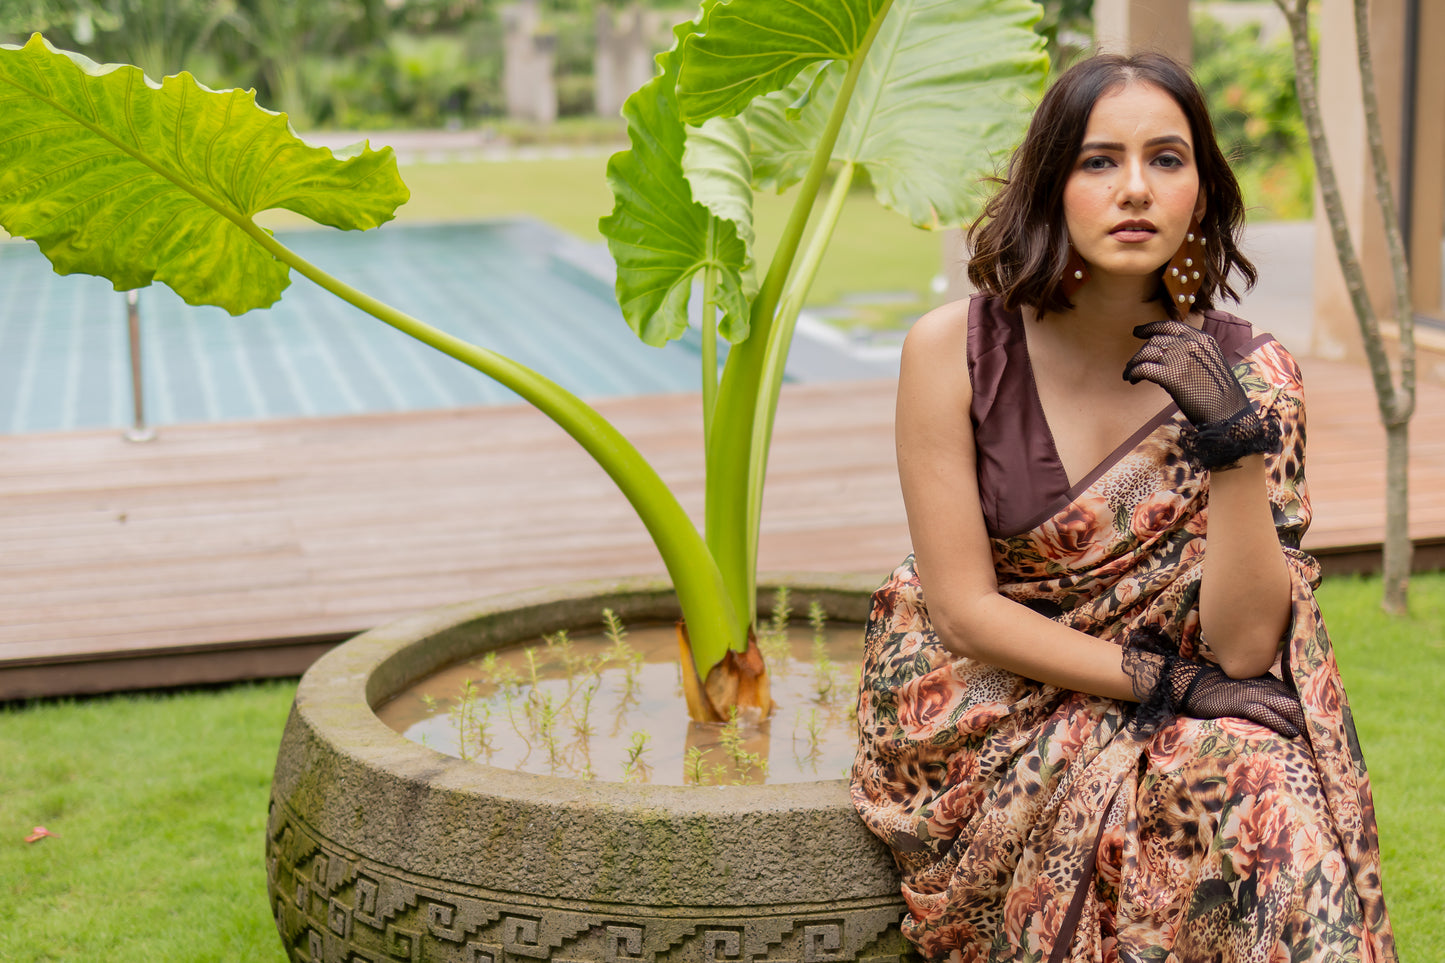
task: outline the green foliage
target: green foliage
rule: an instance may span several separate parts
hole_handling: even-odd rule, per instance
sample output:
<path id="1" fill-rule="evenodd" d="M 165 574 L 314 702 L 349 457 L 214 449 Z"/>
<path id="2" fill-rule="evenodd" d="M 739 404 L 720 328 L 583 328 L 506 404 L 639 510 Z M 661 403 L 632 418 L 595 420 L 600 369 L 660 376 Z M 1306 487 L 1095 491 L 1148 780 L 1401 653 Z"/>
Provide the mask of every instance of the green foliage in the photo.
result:
<path id="1" fill-rule="evenodd" d="M 1246 202 L 1257 216 L 1281 219 L 1308 217 L 1312 208 L 1313 168 L 1308 140 L 1294 85 L 1294 64 L 1287 36 L 1261 44 L 1258 24 L 1229 28 L 1206 16 L 1195 17 L 1195 74 L 1207 98 L 1220 143 L 1245 191 Z"/>
<path id="2" fill-rule="evenodd" d="M 871 184 L 879 203 L 906 216 L 916 226 L 933 229 L 964 224 L 977 214 L 976 174 L 996 170 L 1021 131 L 1020 118 L 1029 112 L 1032 88 L 998 82 L 1009 76 L 1040 76 L 1046 62 L 1036 46 L 1017 43 L 1018 32 L 1038 19 L 1034 3 L 1005 1 L 989 4 L 986 17 L 978 4 L 899 3 L 885 22 L 844 118 L 833 160 L 854 163 Z M 755 158 L 755 177 L 761 188 L 784 191 L 802 178 L 844 75 L 841 64 L 833 63 L 816 76 L 803 74 L 784 90 L 760 100 L 747 113 Z M 927 150 L 916 147 L 919 137 L 926 138 Z M 895 69 L 899 60 L 906 60 L 908 70 Z"/>
<path id="3" fill-rule="evenodd" d="M 338 158 L 326 149 L 308 147 L 294 138 L 283 116 L 256 109 L 250 91 L 209 91 L 184 72 L 155 86 L 134 66 L 100 66 L 80 56 L 60 54 L 38 36 L 0 61 L 0 92 L 6 135 L 0 147 L 0 183 L 6 231 L 35 240 L 60 274 L 85 273 L 108 277 L 120 291 L 163 281 L 192 303 L 218 305 L 235 314 L 274 303 L 288 283 L 288 269 L 252 241 L 252 214 L 279 207 L 341 229 L 366 229 L 385 222 L 408 196 L 389 148 Z"/>
<path id="4" fill-rule="evenodd" d="M 686 130 L 678 116 L 677 85 L 680 54 L 676 49 L 659 59 L 664 71 L 629 98 L 623 108 L 633 148 L 615 155 L 608 166 L 607 180 L 618 200 L 613 213 L 598 224 L 618 265 L 617 296 L 625 318 L 644 342 L 657 347 L 682 335 L 688 324 L 687 308 L 694 276 L 709 271 L 718 281 L 718 300 L 729 323 L 725 335 L 737 341 L 746 336 L 748 313 L 741 272 L 748 255 L 735 223 L 717 217 L 708 207 L 694 201 L 683 167 Z M 733 198 L 741 209 L 751 209 L 747 180 L 731 180 Z M 690 21 L 675 28 L 680 40 L 697 28 Z M 746 162 L 745 148 L 739 157 Z"/>
<path id="5" fill-rule="evenodd" d="M 386 48 L 392 79 L 389 88 L 394 99 L 394 110 L 409 116 L 422 126 L 440 126 L 446 113 L 460 114 L 468 95 L 473 67 L 465 39 L 460 36 L 396 32 L 387 37 Z"/>
<path id="6" fill-rule="evenodd" d="M 879 22 L 889 10 L 890 0 L 799 0 L 783 5 L 772 0 L 733 0 L 727 3 L 707 3 L 702 28 L 685 41 L 687 68 L 677 83 L 682 118 L 695 126 L 712 117 L 738 115 L 758 97 L 786 87 L 807 65 L 832 61 L 845 63 L 868 51 Z"/>
<path id="7" fill-rule="evenodd" d="M 1055 75 L 1070 65 L 1080 51 L 1088 48 L 1075 45 L 1078 40 L 1091 37 L 1093 30 L 1092 18 L 1093 10 L 1093 0 L 1040 0 L 1044 13 L 1036 29 L 1045 40 Z"/>
<path id="8" fill-rule="evenodd" d="M 608 173 L 618 204 L 600 226 L 618 262 L 617 295 L 630 324 L 651 344 L 680 335 L 688 322 L 694 277 L 702 277 L 704 431 L 708 453 L 706 536 L 737 611 L 751 624 L 757 529 L 772 421 L 794 325 L 850 190 L 855 171 L 866 171 L 881 202 L 923 226 L 958 223 L 972 207 L 974 182 L 1019 136 L 1028 91 L 1036 92 L 1046 64 L 1031 28 L 1039 9 L 1027 0 L 972 0 L 944 5 L 908 0 L 808 0 L 782 5 L 761 0 L 704 3 L 700 22 L 678 26 L 675 50 L 659 60 L 665 73 L 627 101 L 631 149 L 615 157 Z M 755 295 L 745 274 L 753 234 L 754 189 L 783 189 L 797 184 L 794 206 Z M 804 247 L 804 231 L 829 170 L 836 170 L 833 190 Z M 734 344 L 719 382 L 712 343 L 718 333 Z M 736 240 L 743 242 L 742 258 L 717 256 Z"/>
<path id="9" fill-rule="evenodd" d="M 379 123 L 388 126 L 435 125 L 441 118 L 484 115 L 498 111 L 501 68 L 500 28 L 495 0 L 408 0 L 404 3 L 369 0 L 26 0 L 0 8 L 0 40 L 42 32 L 57 45 L 80 51 L 98 62 L 133 63 L 154 78 L 188 69 L 222 85 L 256 89 L 260 102 L 289 115 L 298 125 Z"/>

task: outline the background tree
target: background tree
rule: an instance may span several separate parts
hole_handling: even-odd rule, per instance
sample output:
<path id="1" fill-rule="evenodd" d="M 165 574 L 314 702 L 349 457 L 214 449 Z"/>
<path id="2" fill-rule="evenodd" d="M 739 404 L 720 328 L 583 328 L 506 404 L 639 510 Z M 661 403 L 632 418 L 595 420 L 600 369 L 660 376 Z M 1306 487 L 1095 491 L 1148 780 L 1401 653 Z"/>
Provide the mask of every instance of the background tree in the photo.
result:
<path id="1" fill-rule="evenodd" d="M 1043 16 L 1035 29 L 1044 38 L 1051 65 L 1051 76 L 1056 76 L 1068 68 L 1079 55 L 1087 51 L 1092 46 L 1093 28 L 1092 9 L 1094 0 L 1040 0 Z"/>
<path id="2" fill-rule="evenodd" d="M 1415 407 L 1416 361 L 1408 265 L 1384 149 L 1373 61 L 1370 48 L 1367 0 L 1354 0 L 1355 28 L 1365 124 L 1376 198 L 1384 223 L 1390 258 L 1399 349 L 1398 382 L 1393 374 L 1379 321 L 1365 286 L 1363 271 L 1352 240 L 1323 125 L 1316 80 L 1315 55 L 1309 33 L 1309 0 L 1274 0 L 1287 18 L 1293 42 L 1297 90 L 1315 164 L 1317 178 L 1336 253 L 1361 333 L 1386 434 L 1386 527 L 1383 551 L 1384 609 L 1393 614 L 1406 613 L 1413 547 L 1408 532 L 1408 429 Z"/>

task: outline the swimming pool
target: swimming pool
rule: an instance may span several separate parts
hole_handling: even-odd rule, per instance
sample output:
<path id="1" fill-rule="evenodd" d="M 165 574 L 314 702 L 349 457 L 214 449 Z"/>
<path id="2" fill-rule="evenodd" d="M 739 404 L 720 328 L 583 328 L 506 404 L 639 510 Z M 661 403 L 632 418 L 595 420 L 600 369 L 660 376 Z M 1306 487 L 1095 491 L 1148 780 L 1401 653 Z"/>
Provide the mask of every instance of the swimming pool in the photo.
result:
<path id="1" fill-rule="evenodd" d="M 663 350 L 641 344 L 622 318 L 597 250 L 535 220 L 422 226 L 388 225 L 372 232 L 304 231 L 277 233 L 280 240 L 337 277 L 447 332 L 509 356 L 587 398 L 697 390 L 700 353 L 695 330 Z M 489 379 L 349 306 L 293 272 L 291 285 L 276 306 L 233 318 L 220 309 L 190 307 L 159 283 L 139 291 L 146 419 L 150 425 L 328 415 L 513 403 L 518 397 Z M 130 426 L 132 411 L 125 296 L 97 277 L 56 275 L 32 243 L 0 242 L 0 434 Z"/>

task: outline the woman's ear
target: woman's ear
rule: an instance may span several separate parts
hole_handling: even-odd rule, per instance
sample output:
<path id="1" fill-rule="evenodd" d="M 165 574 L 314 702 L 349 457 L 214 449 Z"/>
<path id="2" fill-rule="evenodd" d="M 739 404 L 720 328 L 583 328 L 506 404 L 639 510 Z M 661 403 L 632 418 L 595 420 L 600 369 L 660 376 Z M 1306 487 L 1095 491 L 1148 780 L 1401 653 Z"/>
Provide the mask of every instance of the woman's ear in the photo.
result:
<path id="1" fill-rule="evenodd" d="M 1202 223 L 1206 210 L 1206 198 L 1205 193 L 1201 187 L 1194 211 L 1194 218 Z"/>

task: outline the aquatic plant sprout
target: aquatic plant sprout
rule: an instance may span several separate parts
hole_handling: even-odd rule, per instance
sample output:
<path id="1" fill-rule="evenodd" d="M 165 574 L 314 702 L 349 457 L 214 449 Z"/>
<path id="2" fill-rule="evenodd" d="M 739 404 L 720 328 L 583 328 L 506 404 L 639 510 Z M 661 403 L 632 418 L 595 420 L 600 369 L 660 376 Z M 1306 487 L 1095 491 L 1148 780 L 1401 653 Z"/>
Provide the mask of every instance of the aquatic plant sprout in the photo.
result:
<path id="1" fill-rule="evenodd" d="M 775 712 L 769 719 L 750 719 L 735 709 L 727 722 L 655 726 L 686 711 L 681 687 L 670 685 L 676 673 L 675 630 L 668 624 L 646 622 L 625 630 L 614 613 L 598 627 L 580 627 L 576 632 L 545 635 L 535 642 L 495 649 L 414 680 L 373 710 L 390 729 L 441 752 L 516 771 L 635 783 L 696 784 L 688 770 L 688 748 L 705 767 L 702 785 L 782 783 L 831 778 L 851 761 L 857 749 L 856 687 L 834 686 L 821 696 L 815 680 L 819 659 L 858 670 L 858 624 L 809 618 L 810 625 L 783 623 L 769 655 L 770 686 L 787 712 Z M 780 624 L 779 598 L 775 595 L 770 630 Z M 619 635 L 629 639 L 625 653 L 616 648 Z"/>
<path id="2" fill-rule="evenodd" d="M 865 170 L 879 200 L 923 228 L 960 224 L 976 209 L 975 182 L 1013 147 L 1048 67 L 1033 25 L 1042 13 L 1033 0 L 703 0 L 698 17 L 674 28 L 675 46 L 657 58 L 660 72 L 624 104 L 630 145 L 607 165 L 616 207 L 599 225 L 617 262 L 617 295 L 624 317 L 645 342 L 660 345 L 685 331 L 697 281 L 702 304 L 705 507 L 701 532 L 635 446 L 590 406 L 536 372 L 482 346 L 467 343 L 347 285 L 287 248 L 252 220 L 260 211 L 283 207 L 340 230 L 366 230 L 388 221 L 408 196 L 392 151 L 363 144 L 339 154 L 302 143 L 282 115 L 258 107 L 253 91 L 212 91 L 184 72 L 155 83 L 131 65 L 99 65 L 34 37 L 22 47 L 0 45 L 0 228 L 35 241 L 59 274 L 94 273 L 126 291 L 162 280 L 192 305 L 218 305 L 235 315 L 276 302 L 296 271 L 348 303 L 495 379 L 541 410 L 584 447 L 629 501 L 660 551 L 684 613 L 682 676 L 693 718 L 721 721 L 739 704 L 766 715 L 770 705 L 766 671 L 755 642 L 757 538 L 773 420 L 795 323 L 855 176 Z M 752 191 L 794 189 L 794 206 L 760 282 L 753 282 Z M 719 375 L 717 335 L 733 343 Z M 832 183 L 821 211 L 813 211 L 828 178 Z"/>

